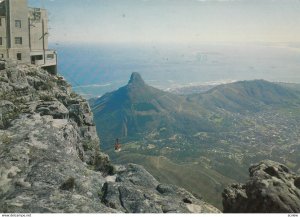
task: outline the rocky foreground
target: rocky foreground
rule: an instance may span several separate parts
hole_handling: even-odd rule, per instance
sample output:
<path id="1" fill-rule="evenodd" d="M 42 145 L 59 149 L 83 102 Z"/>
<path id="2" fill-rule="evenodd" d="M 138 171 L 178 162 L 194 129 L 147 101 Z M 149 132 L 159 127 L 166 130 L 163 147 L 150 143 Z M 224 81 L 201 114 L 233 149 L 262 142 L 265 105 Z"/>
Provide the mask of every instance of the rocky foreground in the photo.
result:
<path id="1" fill-rule="evenodd" d="M 0 61 L 0 213 L 7 212 L 57 213 L 64 212 L 84 212 L 88 213 L 105 212 L 126 212 L 135 213 L 139 212 L 156 213 L 176 212 L 185 213 L 194 212 L 198 213 L 221 212 L 214 207 L 197 198 L 185 190 L 176 186 L 161 184 L 141 166 L 133 165 L 116 166 L 111 164 L 107 155 L 101 153 L 99 146 L 99 140 L 88 103 L 82 98 L 70 90 L 71 86 L 60 76 L 52 75 L 41 69 L 33 66 L 17 65 L 12 62 Z"/>
<path id="2" fill-rule="evenodd" d="M 235 184 L 225 189 L 223 193 L 223 202 L 224 212 L 231 213 L 300 213 L 300 176 L 292 172 L 285 166 L 279 163 L 267 160 L 250 167 L 249 171 L 250 175 L 249 181 L 245 184 Z"/>

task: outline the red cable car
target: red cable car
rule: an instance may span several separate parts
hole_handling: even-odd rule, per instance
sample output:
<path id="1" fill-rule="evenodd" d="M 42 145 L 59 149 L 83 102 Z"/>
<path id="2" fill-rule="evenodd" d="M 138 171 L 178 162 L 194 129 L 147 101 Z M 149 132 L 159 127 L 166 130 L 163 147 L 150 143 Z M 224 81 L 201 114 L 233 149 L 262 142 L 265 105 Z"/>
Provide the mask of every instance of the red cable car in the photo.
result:
<path id="1" fill-rule="evenodd" d="M 121 144 L 119 143 L 119 139 L 116 139 L 115 145 L 114 149 L 115 147 L 115 152 L 120 152 L 121 150 Z"/>

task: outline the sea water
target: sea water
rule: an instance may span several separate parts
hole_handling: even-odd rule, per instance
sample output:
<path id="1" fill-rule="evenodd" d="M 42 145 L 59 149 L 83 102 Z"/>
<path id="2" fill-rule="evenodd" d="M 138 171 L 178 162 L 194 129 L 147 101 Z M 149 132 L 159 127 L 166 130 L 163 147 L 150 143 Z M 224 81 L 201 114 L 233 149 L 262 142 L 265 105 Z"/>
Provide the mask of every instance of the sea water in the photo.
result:
<path id="1" fill-rule="evenodd" d="M 72 85 L 76 91 L 82 94 L 87 98 L 101 96 L 107 92 L 112 91 L 126 84 L 132 72 L 139 72 L 147 83 L 161 89 L 165 89 L 183 86 L 202 84 L 219 83 L 241 80 L 263 79 L 273 81 L 300 83 L 300 43 L 249 43 L 245 44 L 237 43 L 170 44 L 160 44 L 150 43 L 148 44 L 55 44 L 50 46 L 58 51 L 59 60 L 58 65 L 59 73 L 63 75 Z"/>

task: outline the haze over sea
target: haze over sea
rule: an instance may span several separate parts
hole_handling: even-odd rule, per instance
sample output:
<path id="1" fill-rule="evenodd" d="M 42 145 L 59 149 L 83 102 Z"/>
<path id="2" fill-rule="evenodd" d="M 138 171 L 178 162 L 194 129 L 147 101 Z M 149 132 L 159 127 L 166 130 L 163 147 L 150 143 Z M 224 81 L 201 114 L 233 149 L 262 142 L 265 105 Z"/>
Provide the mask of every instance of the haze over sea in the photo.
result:
<path id="1" fill-rule="evenodd" d="M 207 43 L 205 44 L 63 44 L 54 44 L 50 47 L 57 49 L 59 56 L 59 72 L 74 86 L 74 90 L 84 95 L 88 98 L 102 95 L 107 92 L 114 90 L 126 84 L 132 72 L 139 72 L 150 85 L 163 89 L 192 85 L 229 82 L 240 80 L 264 79 L 269 81 L 282 82 L 300 83 L 300 43 L 249 43 L 245 44 L 237 43 Z"/>

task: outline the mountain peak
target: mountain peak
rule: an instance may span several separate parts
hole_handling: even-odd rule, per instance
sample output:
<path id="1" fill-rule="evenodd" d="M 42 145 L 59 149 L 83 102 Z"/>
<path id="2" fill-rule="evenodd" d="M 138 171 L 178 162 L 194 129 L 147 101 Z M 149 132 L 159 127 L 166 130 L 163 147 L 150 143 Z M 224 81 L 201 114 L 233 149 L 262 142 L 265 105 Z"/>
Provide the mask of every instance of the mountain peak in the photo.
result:
<path id="1" fill-rule="evenodd" d="M 131 75 L 130 79 L 128 84 L 140 84 L 144 85 L 145 83 L 140 74 L 136 72 L 133 72 Z"/>

